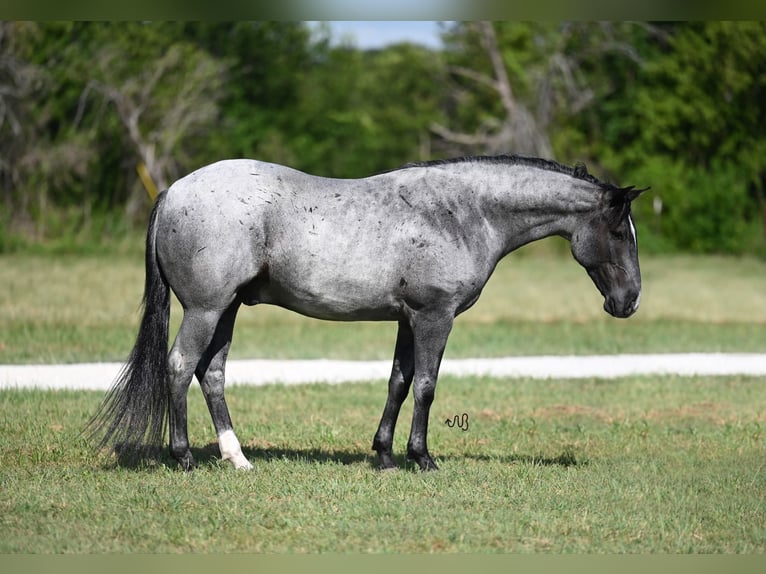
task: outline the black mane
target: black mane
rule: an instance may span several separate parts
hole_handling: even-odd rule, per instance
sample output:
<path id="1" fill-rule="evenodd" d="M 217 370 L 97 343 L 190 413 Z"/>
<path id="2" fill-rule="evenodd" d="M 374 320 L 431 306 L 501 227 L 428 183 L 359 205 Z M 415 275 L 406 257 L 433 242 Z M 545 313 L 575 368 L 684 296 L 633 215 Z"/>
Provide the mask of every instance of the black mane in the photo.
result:
<path id="1" fill-rule="evenodd" d="M 471 162 L 476 163 L 505 164 L 527 166 L 561 173 L 593 184 L 603 188 L 617 188 L 617 186 L 600 180 L 588 172 L 585 163 L 579 162 L 573 167 L 567 166 L 552 160 L 515 154 L 502 154 L 493 156 L 482 155 L 478 156 L 469 156 L 409 163 L 390 171 L 396 171 L 404 169 L 419 167 L 431 167 Z"/>

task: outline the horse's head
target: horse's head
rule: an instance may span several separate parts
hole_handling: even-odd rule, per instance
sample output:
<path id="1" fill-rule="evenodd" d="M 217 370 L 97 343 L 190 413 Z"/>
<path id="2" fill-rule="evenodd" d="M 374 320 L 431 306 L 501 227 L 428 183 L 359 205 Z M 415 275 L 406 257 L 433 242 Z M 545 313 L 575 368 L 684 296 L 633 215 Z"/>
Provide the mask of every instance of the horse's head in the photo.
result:
<path id="1" fill-rule="evenodd" d="M 573 256 L 586 270 L 598 289 L 605 298 L 604 309 L 614 317 L 623 318 L 629 317 L 638 309 L 641 295 L 641 280 L 639 264 L 636 233 L 631 214 L 631 202 L 646 189 L 622 188 L 606 186 L 603 192 L 603 199 L 596 210 L 586 217 L 575 230 L 571 238 L 571 248 Z"/>

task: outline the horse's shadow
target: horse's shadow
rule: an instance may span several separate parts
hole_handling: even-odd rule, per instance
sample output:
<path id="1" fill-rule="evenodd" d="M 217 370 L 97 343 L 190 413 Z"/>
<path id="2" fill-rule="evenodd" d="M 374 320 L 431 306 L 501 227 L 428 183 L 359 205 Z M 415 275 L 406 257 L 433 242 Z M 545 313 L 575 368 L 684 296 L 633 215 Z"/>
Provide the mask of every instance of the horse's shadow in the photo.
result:
<path id="1" fill-rule="evenodd" d="M 318 448 L 306 448 L 252 447 L 242 446 L 243 454 L 257 467 L 259 463 L 268 463 L 281 460 L 308 462 L 322 464 L 354 465 L 363 464 L 377 470 L 379 462 L 376 454 L 349 450 L 329 450 Z M 559 456 L 553 456 L 516 454 L 504 455 L 491 455 L 466 453 L 435 456 L 437 462 L 472 460 L 498 462 L 505 464 L 520 464 L 536 466 L 559 466 L 565 468 L 587 465 L 587 461 L 578 458 L 569 450 L 564 450 Z M 155 448 L 144 452 L 139 456 L 117 453 L 116 465 L 121 468 L 143 470 L 153 466 L 173 467 L 178 465 L 167 449 Z M 217 443 L 210 443 L 202 447 L 191 447 L 192 454 L 199 467 L 213 467 L 229 464 L 222 461 Z M 419 466 L 402 454 L 394 454 L 395 468 L 413 472 L 419 472 Z"/>

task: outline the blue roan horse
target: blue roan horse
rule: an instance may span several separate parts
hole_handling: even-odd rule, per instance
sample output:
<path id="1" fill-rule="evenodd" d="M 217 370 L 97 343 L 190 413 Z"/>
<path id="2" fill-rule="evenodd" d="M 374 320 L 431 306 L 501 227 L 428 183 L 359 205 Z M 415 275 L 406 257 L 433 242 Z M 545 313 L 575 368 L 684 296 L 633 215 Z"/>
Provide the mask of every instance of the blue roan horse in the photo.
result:
<path id="1" fill-rule="evenodd" d="M 641 191 L 600 182 L 581 164 L 574 168 L 539 159 L 508 155 L 416 163 L 368 178 L 349 180 L 316 177 L 283 166 L 248 160 L 223 161 L 202 168 L 179 180 L 158 197 L 149 222 L 146 246 L 146 278 L 143 316 L 133 353 L 90 425 L 103 447 L 112 444 L 121 454 L 147 454 L 147 447 L 161 445 L 168 413 L 171 452 L 185 470 L 195 467 L 187 436 L 187 393 L 193 374 L 199 379 L 218 437 L 221 455 L 237 468 L 251 469 L 234 432 L 224 394 L 224 369 L 239 305 L 274 304 L 311 317 L 333 320 L 398 321 L 398 330 L 386 404 L 372 446 L 379 456 L 381 468 L 393 468 L 392 441 L 400 407 L 413 385 L 414 409 L 406 455 L 425 470 L 437 468 L 427 449 L 427 427 L 441 360 L 454 318 L 474 304 L 501 257 L 525 244 L 554 234 L 570 239 L 573 257 L 584 267 L 605 299 L 604 310 L 616 317 L 628 317 L 638 309 L 641 285 L 635 230 L 629 206 Z M 171 288 L 185 309 L 182 323 L 169 355 L 167 350 Z"/>

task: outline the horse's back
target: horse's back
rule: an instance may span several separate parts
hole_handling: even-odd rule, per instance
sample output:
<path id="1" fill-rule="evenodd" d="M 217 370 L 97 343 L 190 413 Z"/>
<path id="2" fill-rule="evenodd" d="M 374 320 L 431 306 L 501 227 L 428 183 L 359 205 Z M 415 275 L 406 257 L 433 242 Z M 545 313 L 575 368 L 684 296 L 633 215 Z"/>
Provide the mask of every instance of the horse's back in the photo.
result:
<path id="1" fill-rule="evenodd" d="M 242 205 L 267 205 L 273 202 L 275 197 L 279 197 L 280 188 L 293 187 L 292 180 L 308 177 L 303 173 L 281 165 L 246 159 L 233 159 L 220 161 L 203 167 L 176 181 L 168 190 L 168 209 L 194 205 L 217 205 L 221 210 L 229 205 L 235 206 L 237 201 Z"/>

